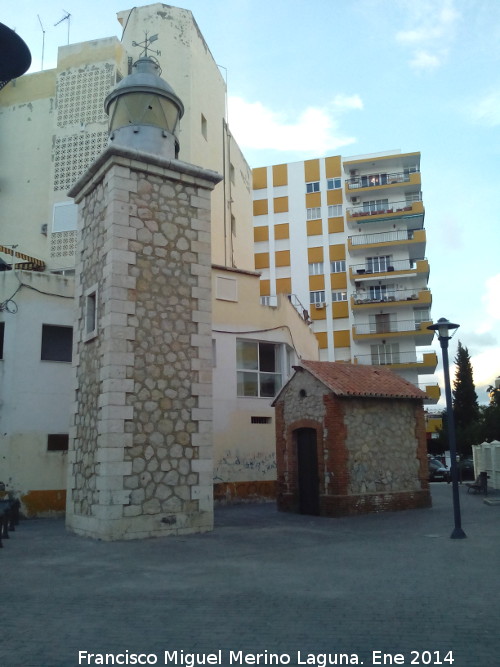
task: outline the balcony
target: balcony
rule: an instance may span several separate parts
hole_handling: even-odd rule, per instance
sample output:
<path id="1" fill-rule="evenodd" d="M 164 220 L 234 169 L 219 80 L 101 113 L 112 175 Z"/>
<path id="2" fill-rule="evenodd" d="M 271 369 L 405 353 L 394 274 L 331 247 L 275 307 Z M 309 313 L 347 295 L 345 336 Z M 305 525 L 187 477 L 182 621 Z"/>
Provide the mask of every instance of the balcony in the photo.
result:
<path id="1" fill-rule="evenodd" d="M 372 261 L 367 261 L 363 264 L 349 266 L 350 280 L 367 282 L 383 278 L 406 277 L 423 277 L 427 282 L 429 274 L 429 265 L 427 259 L 424 258 L 415 260 L 411 259 L 397 260 L 391 260 L 391 265 L 381 261 L 378 265 Z"/>
<path id="2" fill-rule="evenodd" d="M 423 257 L 426 245 L 426 233 L 424 229 L 416 230 L 410 229 L 392 230 L 391 231 L 368 234 L 360 234 L 348 237 L 348 249 L 350 255 L 361 254 L 366 254 L 367 251 L 385 248 L 408 248 L 410 258 Z"/>
<path id="3" fill-rule="evenodd" d="M 350 196 L 372 191 L 375 188 L 386 193 L 393 191 L 397 192 L 397 188 L 404 186 L 405 191 L 419 191 L 421 186 L 421 178 L 420 173 L 417 167 L 412 167 L 413 172 L 409 174 L 409 171 L 388 173 L 372 173 L 364 175 L 357 175 L 345 180 L 345 189 L 346 195 Z"/>
<path id="4" fill-rule="evenodd" d="M 369 290 L 357 290 L 351 297 L 351 307 L 353 311 L 360 310 L 367 310 L 374 307 L 379 308 L 381 303 L 388 307 L 405 305 L 418 306 L 430 306 L 432 303 L 432 296 L 430 291 L 426 288 L 422 288 L 391 290 L 376 286 Z M 411 301 L 411 305 L 406 303 Z"/>
<path id="5" fill-rule="evenodd" d="M 414 339 L 417 345 L 426 345 L 432 343 L 434 333 L 426 328 L 431 325 L 433 321 L 417 322 L 414 320 L 407 320 L 399 321 L 391 320 L 389 314 L 376 315 L 376 320 L 373 322 L 353 325 L 352 330 L 353 336 L 353 340 L 361 342 L 366 341 L 382 339 L 392 339 L 404 337 Z"/>
<path id="6" fill-rule="evenodd" d="M 436 404 L 440 399 L 441 395 L 441 391 L 438 383 L 421 384 L 419 383 L 418 387 L 427 394 L 428 398 L 424 400 L 424 404 L 427 405 Z"/>
<path id="7" fill-rule="evenodd" d="M 424 207 L 422 201 L 416 201 L 410 202 L 406 201 L 401 201 L 389 202 L 380 207 L 367 202 L 346 209 L 346 221 L 350 227 L 383 222 L 386 223 L 406 222 L 411 229 L 420 229 L 423 227 L 424 215 Z"/>
<path id="8" fill-rule="evenodd" d="M 353 359 L 354 363 L 369 365 L 382 365 L 390 367 L 393 370 L 417 369 L 419 374 L 434 374 L 438 361 L 437 354 L 432 350 L 420 352 L 391 352 L 389 349 L 386 354 L 376 354 L 356 355 Z"/>

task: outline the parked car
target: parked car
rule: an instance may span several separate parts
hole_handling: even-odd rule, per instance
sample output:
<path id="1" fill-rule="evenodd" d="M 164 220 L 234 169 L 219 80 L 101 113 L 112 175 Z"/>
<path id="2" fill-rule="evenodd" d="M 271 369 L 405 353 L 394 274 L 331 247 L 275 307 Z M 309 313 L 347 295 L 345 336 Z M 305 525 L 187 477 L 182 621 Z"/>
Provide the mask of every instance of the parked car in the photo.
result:
<path id="1" fill-rule="evenodd" d="M 450 472 L 448 468 L 438 459 L 434 458 L 429 458 L 428 463 L 429 477 L 429 481 L 448 481 L 450 477 Z"/>

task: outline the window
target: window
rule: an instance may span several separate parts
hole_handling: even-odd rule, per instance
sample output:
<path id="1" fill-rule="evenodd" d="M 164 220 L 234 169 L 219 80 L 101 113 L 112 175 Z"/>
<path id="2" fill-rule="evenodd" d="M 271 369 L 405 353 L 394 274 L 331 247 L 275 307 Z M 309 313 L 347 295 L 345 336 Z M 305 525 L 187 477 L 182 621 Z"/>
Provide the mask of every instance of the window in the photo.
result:
<path id="1" fill-rule="evenodd" d="M 68 451 L 69 445 L 69 434 L 47 434 L 47 451 Z"/>
<path id="2" fill-rule="evenodd" d="M 0 322 L 0 359 L 3 359 L 4 338 L 5 328 L 5 324 L 4 322 Z"/>
<path id="3" fill-rule="evenodd" d="M 374 365 L 383 365 L 400 363 L 399 343 L 394 343 L 392 344 L 371 345 L 371 363 Z"/>
<path id="4" fill-rule="evenodd" d="M 271 398 L 275 396 L 281 387 L 282 383 L 281 358 L 281 345 L 272 343 L 264 342 L 237 340 L 237 395 L 241 397 L 261 397 Z"/>
<path id="5" fill-rule="evenodd" d="M 347 301 L 347 292 L 345 291 L 332 291 L 332 301 L 334 302 Z"/>
<path id="6" fill-rule="evenodd" d="M 52 325 L 42 325 L 41 360 L 47 361 L 72 362 L 72 339 L 73 331 L 72 327 Z"/>
<path id="7" fill-rule="evenodd" d="M 306 193 L 310 193 L 319 192 L 320 190 L 320 185 L 319 181 L 314 181 L 316 182 L 312 182 L 306 183 Z"/>
<path id="8" fill-rule="evenodd" d="M 370 273 L 387 272 L 392 265 L 392 255 L 385 256 L 367 257 L 366 262 L 366 271 Z"/>
<path id="9" fill-rule="evenodd" d="M 73 231 L 77 229 L 78 215 L 78 206 L 72 202 L 62 202 L 54 205 L 53 214 L 53 219 L 52 232 L 62 232 Z"/>
<path id="10" fill-rule="evenodd" d="M 272 423 L 272 419 L 271 417 L 257 416 L 251 416 L 251 423 L 254 424 L 268 424 Z"/>
<path id="11" fill-rule="evenodd" d="M 323 275 L 324 271 L 324 263 L 322 262 L 312 262 L 314 263 L 309 263 L 309 275 Z"/>
<path id="12" fill-rule="evenodd" d="M 331 273 L 336 273 L 345 272 L 346 270 L 346 261 L 344 260 L 336 260 L 331 262 Z"/>
<path id="13" fill-rule="evenodd" d="M 327 189 L 330 190 L 337 189 L 341 188 L 341 178 L 330 178 L 332 179 L 327 179 Z"/>
<path id="14" fill-rule="evenodd" d="M 389 295 L 389 291 L 390 287 L 387 285 L 381 285 L 379 286 L 370 286 L 369 290 L 370 294 L 370 300 L 376 301 L 387 300 Z"/>
<path id="15" fill-rule="evenodd" d="M 95 285 L 84 292 L 85 301 L 85 318 L 84 341 L 87 341 L 97 336 L 97 286 Z"/>
<path id="16" fill-rule="evenodd" d="M 412 202 L 416 202 L 421 201 L 421 193 L 419 192 L 409 192 L 405 193 L 405 201 L 407 204 L 411 204 Z"/>
<path id="17" fill-rule="evenodd" d="M 343 215 L 342 206 L 343 205 L 331 205 L 329 206 L 328 207 L 328 217 L 339 217 Z"/>
<path id="18" fill-rule="evenodd" d="M 388 199 L 382 199 L 378 200 L 371 200 L 363 202 L 363 212 L 369 212 L 384 211 L 388 209 L 389 205 Z"/>
<path id="19" fill-rule="evenodd" d="M 325 301 L 325 291 L 323 290 L 319 290 L 317 291 L 311 291 L 310 294 L 310 304 L 315 305 L 324 305 Z"/>
<path id="20" fill-rule="evenodd" d="M 319 207 L 313 207 L 315 208 L 310 208 L 306 209 L 307 216 L 307 220 L 320 219 L 321 217 L 321 208 Z"/>
<path id="21" fill-rule="evenodd" d="M 419 324 L 423 322 L 426 322 L 431 321 L 430 310 L 429 308 L 417 308 L 419 309 L 414 309 L 414 312 L 415 324 Z"/>

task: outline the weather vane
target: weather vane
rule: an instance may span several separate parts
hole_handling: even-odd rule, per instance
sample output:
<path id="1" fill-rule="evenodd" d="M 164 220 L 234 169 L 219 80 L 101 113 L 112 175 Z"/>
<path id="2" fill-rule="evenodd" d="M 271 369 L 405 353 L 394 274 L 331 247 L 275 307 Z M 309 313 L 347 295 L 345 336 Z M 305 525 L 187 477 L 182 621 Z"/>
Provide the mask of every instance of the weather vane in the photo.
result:
<path id="1" fill-rule="evenodd" d="M 148 51 L 156 55 L 161 55 L 161 51 L 158 50 L 154 51 L 149 48 L 151 43 L 155 42 L 158 38 L 158 34 L 153 35 L 149 37 L 147 32 L 145 32 L 145 39 L 143 42 L 139 42 L 133 41 L 131 46 L 138 47 L 142 47 L 143 49 L 142 54 L 141 52 L 140 57 L 149 57 Z"/>

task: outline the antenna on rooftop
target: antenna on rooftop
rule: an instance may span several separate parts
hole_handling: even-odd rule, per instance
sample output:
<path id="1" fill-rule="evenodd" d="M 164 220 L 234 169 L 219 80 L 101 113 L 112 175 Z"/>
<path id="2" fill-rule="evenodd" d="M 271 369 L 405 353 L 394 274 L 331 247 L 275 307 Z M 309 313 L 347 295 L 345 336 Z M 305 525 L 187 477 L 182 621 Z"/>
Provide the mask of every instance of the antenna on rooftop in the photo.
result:
<path id="1" fill-rule="evenodd" d="M 66 14 L 64 17 L 54 24 L 54 27 L 66 20 L 68 21 L 67 42 L 68 46 L 69 44 L 70 30 L 70 26 L 71 14 L 64 9 L 63 10 Z"/>
<path id="2" fill-rule="evenodd" d="M 37 15 L 42 31 L 42 48 L 41 65 L 41 69 L 43 72 L 44 54 L 45 34 L 45 30 L 42 23 L 40 16 L 41 15 Z"/>

